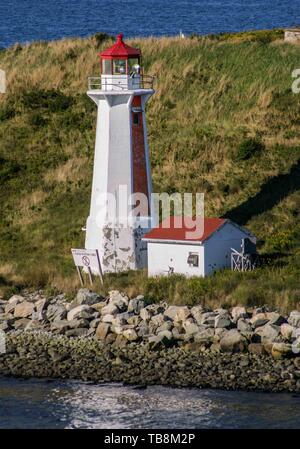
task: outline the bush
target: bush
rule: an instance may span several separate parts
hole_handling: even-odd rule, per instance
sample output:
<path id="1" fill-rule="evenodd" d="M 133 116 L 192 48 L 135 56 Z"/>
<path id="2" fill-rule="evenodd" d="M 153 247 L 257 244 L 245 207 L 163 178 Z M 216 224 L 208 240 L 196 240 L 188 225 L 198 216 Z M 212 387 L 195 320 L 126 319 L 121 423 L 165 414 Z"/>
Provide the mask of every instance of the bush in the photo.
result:
<path id="1" fill-rule="evenodd" d="M 99 32 L 95 34 L 94 37 L 96 41 L 97 46 L 99 46 L 104 42 L 110 39 L 113 39 L 112 36 L 111 36 L 107 34 L 102 32 Z"/>
<path id="2" fill-rule="evenodd" d="M 24 92 L 22 96 L 21 101 L 25 108 L 30 109 L 38 109 L 42 108 L 52 113 L 64 111 L 70 107 L 73 103 L 73 98 L 62 93 L 61 91 L 52 89 L 53 90 L 35 90 Z"/>
<path id="3" fill-rule="evenodd" d="M 265 148 L 264 144 L 260 139 L 256 138 L 247 138 L 241 142 L 238 148 L 236 159 L 240 161 L 247 160 L 254 156 L 254 155 L 258 155 L 262 153 Z"/>
<path id="4" fill-rule="evenodd" d="M 5 181 L 6 181 L 12 178 L 20 171 L 21 167 L 15 162 L 11 160 L 8 160 L 0 157 L 0 180 L 1 184 Z"/>

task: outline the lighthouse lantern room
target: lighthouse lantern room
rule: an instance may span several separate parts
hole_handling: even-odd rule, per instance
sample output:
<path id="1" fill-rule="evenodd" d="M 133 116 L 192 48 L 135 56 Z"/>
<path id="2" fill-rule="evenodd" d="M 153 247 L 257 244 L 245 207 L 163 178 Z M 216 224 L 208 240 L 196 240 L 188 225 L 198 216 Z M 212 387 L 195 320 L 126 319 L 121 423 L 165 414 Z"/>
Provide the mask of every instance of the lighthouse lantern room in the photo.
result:
<path id="1" fill-rule="evenodd" d="M 146 245 L 142 240 L 143 235 L 151 228 L 157 224 L 156 216 L 151 201 L 152 188 L 147 133 L 145 111 L 145 105 L 154 92 L 153 87 L 153 78 L 143 74 L 141 63 L 141 51 L 126 44 L 123 40 L 123 34 L 118 34 L 116 43 L 110 48 L 103 51 L 100 55 L 101 77 L 89 77 L 89 86 L 87 94 L 96 104 L 98 109 L 92 189 L 90 211 L 86 226 L 86 234 L 85 249 L 98 250 L 103 273 L 140 269 L 147 265 L 147 250 Z M 111 205 L 108 199 L 110 194 L 115 198 L 116 213 L 119 213 L 120 189 L 126 190 L 128 198 L 136 194 L 142 194 L 148 200 L 139 205 L 139 213 L 130 218 L 127 226 L 114 220 L 111 213 Z M 130 216 L 132 210 L 137 205 L 131 204 L 127 211 Z"/>

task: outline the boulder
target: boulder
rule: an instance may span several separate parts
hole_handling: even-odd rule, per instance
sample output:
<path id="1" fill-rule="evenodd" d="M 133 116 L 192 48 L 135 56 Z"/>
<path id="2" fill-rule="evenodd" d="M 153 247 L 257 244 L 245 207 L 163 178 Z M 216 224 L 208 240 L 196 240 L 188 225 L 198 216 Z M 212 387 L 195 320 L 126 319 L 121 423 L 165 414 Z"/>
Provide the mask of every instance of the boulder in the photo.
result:
<path id="1" fill-rule="evenodd" d="M 34 310 L 34 304 L 30 302 L 26 301 L 22 301 L 24 302 L 19 303 L 15 306 L 14 313 L 14 317 L 17 318 L 27 318 L 31 316 Z"/>
<path id="2" fill-rule="evenodd" d="M 132 325 L 137 326 L 141 319 L 140 317 L 135 315 L 136 316 L 132 316 L 127 319 L 127 323 Z"/>
<path id="3" fill-rule="evenodd" d="M 196 306 L 192 307 L 191 312 L 192 317 L 194 318 L 197 323 L 197 324 L 201 324 L 202 315 L 204 311 L 203 307 L 199 305 L 200 306 Z"/>
<path id="4" fill-rule="evenodd" d="M 249 320 L 247 320 L 244 318 L 239 318 L 237 322 L 237 329 L 242 333 L 250 333 L 252 330 L 251 323 L 250 325 Z"/>
<path id="5" fill-rule="evenodd" d="M 184 322 L 189 317 L 191 313 L 188 307 L 186 306 L 170 306 L 165 310 L 164 315 L 171 320 L 174 321 Z"/>
<path id="6" fill-rule="evenodd" d="M 87 328 L 77 328 L 75 329 L 71 329 L 66 331 L 65 334 L 68 337 L 79 337 L 87 335 L 89 331 Z"/>
<path id="7" fill-rule="evenodd" d="M 70 328 L 69 325 L 69 321 L 67 320 L 55 320 L 51 325 L 51 331 L 55 332 L 56 331 L 63 334 L 64 333 Z"/>
<path id="8" fill-rule="evenodd" d="M 254 315 L 253 316 L 250 320 L 250 322 L 252 325 L 253 329 L 255 329 L 261 326 L 264 326 L 269 320 L 266 313 L 258 313 Z"/>
<path id="9" fill-rule="evenodd" d="M 269 324 L 272 324 L 276 326 L 279 326 L 287 321 L 283 316 L 276 312 L 267 312 L 266 315 L 269 321 L 268 325 Z"/>
<path id="10" fill-rule="evenodd" d="M 25 299 L 25 298 L 19 295 L 13 295 L 7 302 L 5 305 L 4 310 L 5 313 L 13 313 L 17 304 L 21 303 L 26 300 Z"/>
<path id="11" fill-rule="evenodd" d="M 87 305 L 80 305 L 76 307 L 75 307 L 68 312 L 67 316 L 67 320 L 70 321 L 74 320 L 76 318 L 82 318 L 86 319 L 91 318 L 93 317 L 94 309 Z"/>
<path id="12" fill-rule="evenodd" d="M 110 325 L 107 323 L 100 323 L 97 328 L 96 330 L 96 334 L 95 334 L 97 338 L 101 340 L 105 340 L 106 337 L 110 330 Z"/>
<path id="13" fill-rule="evenodd" d="M 122 335 L 126 338 L 126 339 L 130 341 L 134 341 L 138 339 L 138 336 L 135 330 L 133 329 L 126 329 L 125 332 L 124 330 Z"/>
<path id="14" fill-rule="evenodd" d="M 275 359 L 279 359 L 291 356 L 293 354 L 292 350 L 292 346 L 291 344 L 281 343 L 274 343 L 272 347 L 271 353 L 272 355 Z"/>
<path id="15" fill-rule="evenodd" d="M 83 288 L 78 291 L 76 297 L 72 303 L 71 302 L 72 306 L 71 308 L 75 307 L 79 305 L 90 305 L 88 306 L 94 305 L 100 302 L 102 298 L 102 297 L 86 288 Z"/>
<path id="16" fill-rule="evenodd" d="M 115 325 L 119 325 L 122 323 L 117 323 L 115 319 L 114 321 L 114 316 L 110 314 L 107 314 L 102 317 L 102 322 L 105 323 L 110 323 L 110 324 L 114 322 Z"/>
<path id="17" fill-rule="evenodd" d="M 280 329 L 281 334 L 286 340 L 290 341 L 292 337 L 294 328 L 290 324 L 286 323 L 282 323 L 284 324 L 281 324 Z"/>
<path id="18" fill-rule="evenodd" d="M 214 327 L 215 323 L 215 319 L 218 315 L 218 313 L 214 312 L 205 312 L 204 314 L 203 312 L 201 319 L 200 324 L 204 324 L 209 326 Z"/>
<path id="19" fill-rule="evenodd" d="M 230 353 L 243 352 L 247 347 L 247 339 L 236 330 L 230 330 L 224 335 L 220 341 L 220 347 L 222 352 L 232 352 Z"/>
<path id="20" fill-rule="evenodd" d="M 141 295 L 136 298 L 130 300 L 128 304 L 128 312 L 132 312 L 136 314 L 139 314 L 140 312 L 144 307 L 144 297 Z"/>
<path id="21" fill-rule="evenodd" d="M 199 331 L 199 326 L 196 324 L 189 321 L 185 321 L 187 322 L 183 323 L 183 327 L 186 333 L 186 334 L 191 335 L 197 334 Z"/>
<path id="22" fill-rule="evenodd" d="M 106 305 L 100 311 L 102 315 L 114 315 L 118 314 L 120 310 L 119 309 L 115 304 L 111 303 L 110 303 Z"/>
<path id="23" fill-rule="evenodd" d="M 245 307 L 238 306 L 231 308 L 231 315 L 233 319 L 234 322 L 238 322 L 237 321 L 242 318 L 247 318 L 248 315 L 246 310 Z"/>
<path id="24" fill-rule="evenodd" d="M 116 290 L 114 290 L 109 292 L 109 303 L 115 305 L 120 311 L 124 311 L 127 310 L 129 301 L 127 297 Z"/>
<path id="25" fill-rule="evenodd" d="M 233 325 L 232 324 L 229 314 L 225 313 L 222 313 L 215 318 L 215 320 L 214 324 L 215 328 L 229 328 Z"/>
<path id="26" fill-rule="evenodd" d="M 23 318 L 16 320 L 13 325 L 15 329 L 16 330 L 20 330 L 20 329 L 24 330 L 28 324 L 32 320 L 30 320 L 27 318 Z"/>
<path id="27" fill-rule="evenodd" d="M 256 329 L 255 334 L 259 335 L 261 338 L 262 343 L 270 342 L 274 342 L 279 335 L 280 331 L 280 327 L 268 323 L 267 325 L 261 326 Z"/>
<path id="28" fill-rule="evenodd" d="M 161 343 L 165 346 L 170 346 L 173 342 L 173 335 L 171 331 L 166 330 L 158 333 L 157 336 L 160 340 Z"/>
<path id="29" fill-rule="evenodd" d="M 266 352 L 263 344 L 259 343 L 250 343 L 248 346 L 248 351 L 253 354 L 258 355 L 262 355 L 266 354 Z"/>
<path id="30" fill-rule="evenodd" d="M 295 310 L 291 312 L 288 319 L 288 323 L 293 326 L 297 328 L 300 328 L 300 312 Z"/>
<path id="31" fill-rule="evenodd" d="M 151 312 L 150 314 L 148 308 L 142 308 L 140 311 L 140 316 L 143 321 L 147 321 L 150 320 L 151 316 Z"/>
<path id="32" fill-rule="evenodd" d="M 58 304 L 50 304 L 47 309 L 46 316 L 47 320 L 49 321 L 64 320 L 67 316 L 67 312 L 66 308 L 62 305 Z"/>
<path id="33" fill-rule="evenodd" d="M 149 328 L 146 322 L 142 322 L 137 329 L 138 336 L 140 337 L 144 337 L 149 334 Z"/>
<path id="34" fill-rule="evenodd" d="M 210 343 L 213 341 L 214 335 L 214 331 L 212 328 L 208 328 L 206 329 L 201 331 L 194 335 L 194 338 L 195 342 L 202 343 Z"/>
<path id="35" fill-rule="evenodd" d="M 45 298 L 42 298 L 35 302 L 35 310 L 32 315 L 32 319 L 35 320 L 41 321 L 45 319 L 46 315 L 46 311 L 49 304 L 49 300 Z"/>
<path id="36" fill-rule="evenodd" d="M 157 315 L 153 315 L 150 320 L 150 324 L 154 325 L 155 326 L 160 326 L 164 323 L 165 319 L 164 315 L 161 313 Z"/>

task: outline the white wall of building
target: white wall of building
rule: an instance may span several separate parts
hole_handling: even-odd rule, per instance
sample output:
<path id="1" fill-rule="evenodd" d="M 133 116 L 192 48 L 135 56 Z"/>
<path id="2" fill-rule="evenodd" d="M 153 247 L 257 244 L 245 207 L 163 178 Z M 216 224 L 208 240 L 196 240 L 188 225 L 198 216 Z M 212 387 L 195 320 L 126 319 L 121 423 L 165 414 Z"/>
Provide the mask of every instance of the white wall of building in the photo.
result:
<path id="1" fill-rule="evenodd" d="M 249 235 L 240 229 L 229 222 L 222 227 L 213 234 L 205 243 L 205 275 L 209 275 L 215 271 L 225 268 L 230 268 L 231 264 L 231 248 L 233 248 L 240 252 L 241 248 L 241 244 L 243 238 L 249 237 Z"/>
<path id="2" fill-rule="evenodd" d="M 249 237 L 249 235 L 241 229 L 234 225 L 228 222 L 202 244 L 191 244 L 188 242 L 173 242 L 165 243 L 162 241 L 148 242 L 148 276 L 168 275 L 169 267 L 174 267 L 174 273 L 183 274 L 187 276 L 206 276 L 218 270 L 231 267 L 231 247 L 240 252 L 243 238 Z M 199 253 L 199 267 L 188 266 L 187 260 L 190 253 Z"/>
<path id="3" fill-rule="evenodd" d="M 148 272 L 149 276 L 167 275 L 169 271 L 169 267 L 174 267 L 174 273 L 183 274 L 187 276 L 204 276 L 204 249 L 202 245 L 192 245 L 177 243 L 160 243 L 148 242 Z M 199 267 L 190 267 L 187 261 L 189 253 L 198 253 L 199 257 Z"/>

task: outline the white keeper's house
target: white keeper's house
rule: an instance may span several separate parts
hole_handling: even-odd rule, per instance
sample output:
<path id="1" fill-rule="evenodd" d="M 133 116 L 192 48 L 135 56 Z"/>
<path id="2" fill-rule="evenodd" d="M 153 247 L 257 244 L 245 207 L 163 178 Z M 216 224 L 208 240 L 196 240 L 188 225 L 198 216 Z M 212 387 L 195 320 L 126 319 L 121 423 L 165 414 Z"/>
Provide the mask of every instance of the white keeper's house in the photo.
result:
<path id="1" fill-rule="evenodd" d="M 244 228 L 227 219 L 217 218 L 202 218 L 201 224 L 199 219 L 199 229 L 202 229 L 201 236 L 190 237 L 191 227 L 185 225 L 187 220 L 183 219 L 181 227 L 178 227 L 177 217 L 171 217 L 162 222 L 158 227 L 154 228 L 144 236 L 144 241 L 147 242 L 148 264 L 148 272 L 149 276 L 166 275 L 176 273 L 188 276 L 207 276 L 217 270 L 231 267 L 231 258 L 232 248 L 240 252 L 243 239 L 248 238 L 256 245 L 256 237 Z"/>

